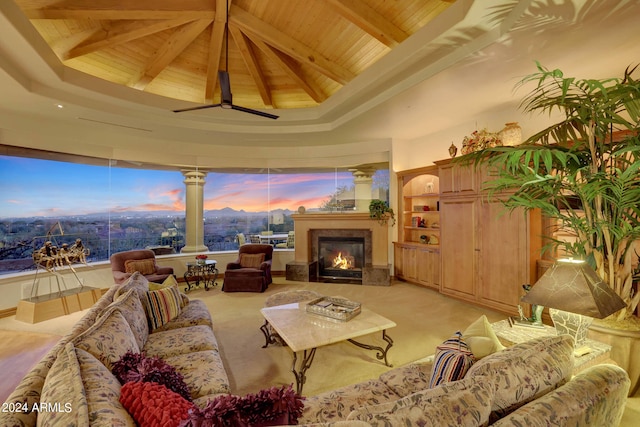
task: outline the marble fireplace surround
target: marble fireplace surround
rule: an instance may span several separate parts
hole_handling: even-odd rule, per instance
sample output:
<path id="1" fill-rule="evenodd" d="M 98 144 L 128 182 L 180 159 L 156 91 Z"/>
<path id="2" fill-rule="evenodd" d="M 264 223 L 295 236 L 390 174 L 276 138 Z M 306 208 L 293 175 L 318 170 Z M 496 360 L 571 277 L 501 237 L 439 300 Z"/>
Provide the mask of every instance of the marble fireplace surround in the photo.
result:
<path id="1" fill-rule="evenodd" d="M 362 284 L 388 286 L 390 282 L 390 269 L 388 257 L 389 226 L 370 219 L 368 213 L 315 213 L 293 214 L 294 226 L 296 236 L 294 261 L 287 264 L 286 269 L 286 276 L 287 280 L 308 281 L 318 281 L 318 237 L 365 237 L 365 264 L 362 274 Z"/>

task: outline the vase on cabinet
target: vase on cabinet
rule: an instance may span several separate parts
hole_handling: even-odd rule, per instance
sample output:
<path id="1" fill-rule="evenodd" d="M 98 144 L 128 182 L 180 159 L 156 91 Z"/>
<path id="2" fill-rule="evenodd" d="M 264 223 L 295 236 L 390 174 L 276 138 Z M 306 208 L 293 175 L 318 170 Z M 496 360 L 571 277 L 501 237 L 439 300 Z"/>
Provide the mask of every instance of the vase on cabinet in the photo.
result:
<path id="1" fill-rule="evenodd" d="M 505 124 L 505 127 L 500 131 L 499 136 L 503 146 L 514 146 L 520 144 L 522 140 L 522 130 L 520 126 L 517 122 L 510 122 Z"/>

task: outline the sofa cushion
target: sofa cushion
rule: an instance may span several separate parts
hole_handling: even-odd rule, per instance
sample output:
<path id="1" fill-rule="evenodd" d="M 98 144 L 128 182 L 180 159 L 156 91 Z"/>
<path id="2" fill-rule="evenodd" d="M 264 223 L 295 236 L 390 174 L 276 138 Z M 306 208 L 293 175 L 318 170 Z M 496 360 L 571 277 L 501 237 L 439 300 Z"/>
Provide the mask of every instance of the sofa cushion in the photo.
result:
<path id="1" fill-rule="evenodd" d="M 156 269 L 156 264 L 154 258 L 147 258 L 149 259 L 132 260 L 134 259 L 126 260 L 124 264 L 126 273 L 130 273 L 139 272 L 143 275 L 149 275 L 155 273 Z"/>
<path id="2" fill-rule="evenodd" d="M 189 410 L 193 408 L 193 405 L 178 394 L 168 389 L 164 386 L 153 382 L 130 382 L 122 386 L 120 401 L 135 420 L 138 425 L 153 427 L 157 426 L 168 427 L 178 427 L 182 420 L 187 420 L 189 417 Z"/>
<path id="3" fill-rule="evenodd" d="M 605 364 L 591 367 L 584 370 L 566 384 L 531 402 L 499 420 L 494 425 L 500 427 L 516 427 L 520 426 L 547 427 L 553 419 L 553 425 L 572 426 L 618 426 L 624 413 L 627 394 L 629 389 L 630 381 L 626 372 L 618 366 Z"/>
<path id="4" fill-rule="evenodd" d="M 132 289 L 134 289 L 138 295 L 142 303 L 144 303 L 146 295 L 149 290 L 149 282 L 142 274 L 138 272 L 134 272 L 125 282 L 118 286 L 114 294 L 113 300 L 115 300 L 120 296 Z"/>
<path id="5" fill-rule="evenodd" d="M 252 254 L 242 253 L 239 255 L 240 259 L 240 266 L 243 268 L 259 268 L 264 260 L 265 256 L 265 253 Z"/>
<path id="6" fill-rule="evenodd" d="M 81 349 L 74 348 L 80 368 L 82 376 L 82 380 L 88 405 L 88 419 L 92 427 L 123 427 L 133 425 L 133 420 L 127 411 L 119 401 L 120 395 L 121 384 L 113 374 L 99 361 L 91 354 Z"/>
<path id="7" fill-rule="evenodd" d="M 436 347 L 435 357 L 429 383 L 429 389 L 441 384 L 452 381 L 456 381 L 463 378 L 466 373 L 475 361 L 473 354 L 466 342 L 462 338 L 461 332 L 456 332 L 452 337 Z"/>
<path id="8" fill-rule="evenodd" d="M 424 390 L 429 388 L 429 381 L 431 376 L 431 372 L 433 368 L 433 355 L 427 359 L 415 362 L 405 366 L 393 369 L 380 375 L 379 379 L 388 387 L 394 391 L 398 396 L 403 397 L 416 392 Z"/>
<path id="9" fill-rule="evenodd" d="M 75 350 L 72 344 L 69 343 L 58 351 L 57 357 L 46 377 L 40 398 L 40 405 L 46 405 L 46 408 L 40 407 L 38 418 L 38 426 L 78 426 L 89 425 L 88 408 L 82 378 L 80 366 L 76 357 Z"/>
<path id="10" fill-rule="evenodd" d="M 206 305 L 203 301 L 194 299 L 195 300 L 189 300 L 187 304 L 181 309 L 181 313 L 170 322 L 161 326 L 154 330 L 154 333 L 191 326 L 202 325 L 213 326 L 212 318 Z"/>
<path id="11" fill-rule="evenodd" d="M 572 338 L 567 335 L 536 338 L 488 356 L 477 362 L 470 368 L 465 378 L 472 378 L 476 376 L 487 376 L 491 378 L 496 388 L 496 393 L 492 406 L 492 421 L 501 418 L 521 406 L 555 389 L 570 380 L 574 364 L 573 351 L 574 346 Z"/>
<path id="12" fill-rule="evenodd" d="M 495 390 L 489 378 L 477 377 L 444 384 L 437 387 L 412 394 L 396 401 L 374 406 L 366 406 L 355 410 L 348 416 L 347 420 L 358 420 L 367 422 L 373 426 L 406 426 L 410 425 L 448 427 L 469 426 L 488 426 L 491 404 Z"/>
<path id="13" fill-rule="evenodd" d="M 341 420 L 345 420 L 352 411 L 360 407 L 370 405 L 375 405 L 397 400 L 400 397 L 397 395 L 381 381 L 375 380 L 369 380 L 356 384 L 347 386 L 331 391 L 314 396 L 307 397 L 302 416 L 299 420 L 300 424 L 324 422 L 331 422 Z"/>
<path id="14" fill-rule="evenodd" d="M 135 337 L 139 348 L 143 347 L 149 335 L 149 329 L 147 317 L 143 306 L 139 298 L 137 292 L 133 289 L 130 290 L 124 294 L 119 296 L 108 306 L 100 317 L 109 315 L 112 310 L 119 310 L 128 323 Z"/>
<path id="15" fill-rule="evenodd" d="M 183 328 L 170 330 L 161 332 L 155 332 L 151 334 L 142 350 L 149 356 L 156 356 L 164 358 L 177 355 L 206 350 L 218 350 L 216 339 L 211 327 L 204 325 L 197 325 Z"/>
<path id="16" fill-rule="evenodd" d="M 181 310 L 181 297 L 176 285 L 170 287 L 152 291 L 148 291 L 146 295 L 146 307 L 150 330 L 153 330 L 167 323 L 180 314 Z"/>
<path id="17" fill-rule="evenodd" d="M 221 393 L 231 393 L 229 381 L 222 361 L 217 351 L 209 350 L 179 355 L 165 358 L 165 362 L 169 364 L 175 368 L 177 372 L 181 373 L 191 393 L 192 398 L 196 399 L 203 396 Z"/>
<path id="18" fill-rule="evenodd" d="M 110 313 L 97 319 L 95 323 L 83 333 L 73 339 L 75 346 L 92 354 L 110 370 L 114 362 L 118 360 L 126 353 L 130 351 L 135 352 L 140 351 L 135 337 L 128 323 L 119 310 L 112 310 Z"/>
<path id="19" fill-rule="evenodd" d="M 488 355 L 498 351 L 502 350 L 506 347 L 500 342 L 486 316 L 487 315 L 483 315 L 466 328 L 462 333 L 462 337 L 470 348 L 475 358 L 478 360 Z"/>

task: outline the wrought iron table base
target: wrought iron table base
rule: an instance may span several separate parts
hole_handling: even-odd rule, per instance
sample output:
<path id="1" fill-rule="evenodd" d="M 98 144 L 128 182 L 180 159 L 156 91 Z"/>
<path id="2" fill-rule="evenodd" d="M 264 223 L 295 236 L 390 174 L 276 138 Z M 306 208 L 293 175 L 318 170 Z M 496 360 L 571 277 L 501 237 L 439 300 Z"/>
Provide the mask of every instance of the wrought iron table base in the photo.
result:
<path id="1" fill-rule="evenodd" d="M 184 279 L 187 285 L 185 288 L 185 292 L 189 292 L 192 288 L 196 288 L 202 283 L 206 291 L 208 291 L 210 287 L 216 286 L 216 282 L 218 275 L 218 270 L 215 262 L 210 261 L 204 264 L 187 263 L 187 270 L 184 274 Z"/>
<path id="2" fill-rule="evenodd" d="M 310 367 L 313 361 L 317 347 L 299 352 L 293 352 L 293 360 L 291 370 L 296 380 L 296 390 L 298 394 L 302 394 L 303 387 L 306 381 L 306 372 Z M 382 338 L 387 344 L 386 348 L 361 343 L 349 338 L 347 341 L 361 348 L 369 350 L 374 350 L 378 352 L 376 356 L 378 360 L 383 360 L 386 366 L 391 367 L 392 365 L 388 363 L 387 354 L 389 350 L 393 345 L 393 340 L 386 334 L 386 330 L 382 330 Z M 267 339 L 267 342 L 263 348 L 268 346 L 271 343 L 277 342 L 272 334 L 268 335 L 266 331 L 268 323 L 266 322 L 261 328 Z M 298 353 L 302 353 L 302 357 L 299 368 L 297 368 L 298 360 Z"/>

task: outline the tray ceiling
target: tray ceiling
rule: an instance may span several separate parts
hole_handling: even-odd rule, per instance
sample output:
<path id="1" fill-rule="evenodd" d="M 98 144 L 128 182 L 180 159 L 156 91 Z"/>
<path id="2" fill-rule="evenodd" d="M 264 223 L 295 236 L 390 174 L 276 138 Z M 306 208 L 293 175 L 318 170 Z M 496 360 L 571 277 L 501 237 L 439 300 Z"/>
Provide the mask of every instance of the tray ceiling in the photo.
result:
<path id="1" fill-rule="evenodd" d="M 96 77 L 135 89 L 178 100 L 207 104 L 221 101 L 217 71 L 228 68 L 235 104 L 258 109 L 292 109 L 318 106 L 456 1 L 428 0 L 233 0 L 229 6 L 228 31 L 228 58 L 225 51 L 226 0 L 15 0 L 17 4 L 64 65 Z"/>

